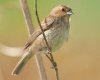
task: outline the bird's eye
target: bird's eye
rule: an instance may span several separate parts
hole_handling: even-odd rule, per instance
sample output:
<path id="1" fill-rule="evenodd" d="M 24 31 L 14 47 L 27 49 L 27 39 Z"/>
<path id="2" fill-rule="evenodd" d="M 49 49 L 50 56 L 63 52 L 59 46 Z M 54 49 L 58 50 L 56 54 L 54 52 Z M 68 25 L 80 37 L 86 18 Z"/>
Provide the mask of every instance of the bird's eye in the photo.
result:
<path id="1" fill-rule="evenodd" d="M 62 10 L 63 12 L 67 12 L 66 11 L 63 7 Z"/>

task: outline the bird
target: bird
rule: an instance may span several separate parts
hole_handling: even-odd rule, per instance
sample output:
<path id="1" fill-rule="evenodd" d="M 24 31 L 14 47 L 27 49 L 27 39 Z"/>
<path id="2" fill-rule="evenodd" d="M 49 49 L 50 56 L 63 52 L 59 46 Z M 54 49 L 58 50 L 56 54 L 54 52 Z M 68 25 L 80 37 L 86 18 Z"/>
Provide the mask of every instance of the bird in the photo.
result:
<path id="1" fill-rule="evenodd" d="M 48 43 L 52 51 L 53 52 L 57 51 L 63 44 L 64 42 L 68 40 L 69 31 L 70 29 L 70 25 L 69 21 L 70 17 L 73 13 L 71 8 L 66 6 L 67 5 L 59 5 L 55 7 L 54 7 L 49 14 L 41 23 L 41 25 L 43 28 L 44 33 L 46 37 Z M 43 36 L 42 32 L 40 28 L 37 28 L 29 38 L 26 43 L 23 50 L 22 49 L 23 54 L 21 58 L 15 67 L 12 72 L 12 75 L 18 75 L 26 64 L 30 59 L 30 58 L 36 54 L 36 55 L 38 54 L 47 53 L 48 48 L 47 47 L 46 42 L 45 44 L 45 40 Z"/>

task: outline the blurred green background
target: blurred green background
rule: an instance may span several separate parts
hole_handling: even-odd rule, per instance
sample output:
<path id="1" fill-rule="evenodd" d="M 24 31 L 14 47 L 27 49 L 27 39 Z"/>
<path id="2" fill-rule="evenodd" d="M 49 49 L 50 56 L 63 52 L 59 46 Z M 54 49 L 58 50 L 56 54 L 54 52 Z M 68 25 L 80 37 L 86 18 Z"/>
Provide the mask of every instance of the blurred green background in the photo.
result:
<path id="1" fill-rule="evenodd" d="M 71 18 L 71 26 L 69 38 L 69 41 L 63 45 L 61 49 L 56 52 L 56 54 L 54 54 L 54 56 L 58 64 L 60 79 L 63 80 L 100 80 L 100 1 L 98 0 L 38 0 L 38 7 L 39 15 L 41 20 L 47 16 L 52 8 L 60 4 L 64 4 L 70 6 L 73 10 L 74 14 Z M 0 0 L 0 43 L 2 43 L 11 46 L 23 46 L 25 43 L 28 37 L 28 35 L 22 12 L 20 7 L 19 0 Z M 11 72 L 14 67 L 18 61 L 20 59 L 16 58 L 10 57 L 0 54 L 0 80 L 39 80 L 39 78 L 36 64 L 34 58 L 28 63 L 20 75 L 15 77 L 13 76 L 11 76 Z M 55 80 L 55 76 L 53 71 L 50 68 L 51 65 L 50 64 L 48 60 L 44 57 L 44 61 L 49 80 Z M 34 26 L 36 26 L 38 25 L 36 19 L 34 11 L 34 0 L 28 0 L 30 9 L 32 16 Z"/>

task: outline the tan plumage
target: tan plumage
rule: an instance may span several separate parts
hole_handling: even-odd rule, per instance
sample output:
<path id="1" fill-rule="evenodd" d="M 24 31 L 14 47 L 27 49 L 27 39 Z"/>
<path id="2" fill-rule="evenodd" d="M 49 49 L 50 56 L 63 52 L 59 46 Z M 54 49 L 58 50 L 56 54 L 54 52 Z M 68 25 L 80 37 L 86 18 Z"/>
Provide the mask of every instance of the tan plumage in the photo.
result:
<path id="1" fill-rule="evenodd" d="M 60 5 L 56 7 L 55 7 L 50 13 L 43 21 L 41 24 L 43 28 L 45 34 L 50 47 L 51 47 L 52 51 L 55 51 L 60 48 L 62 44 L 63 44 L 65 40 L 67 40 L 69 32 L 69 27 L 70 29 L 69 22 L 69 17 L 71 16 L 72 12 L 71 8 L 67 7 L 64 5 Z M 16 66 L 13 71 L 12 74 L 16 74 L 16 75 L 20 73 L 21 70 L 27 62 L 34 54 L 41 53 L 46 53 L 47 49 L 47 47 L 43 36 L 42 33 L 41 29 L 37 29 L 30 37 L 25 45 L 25 47 L 23 51 L 24 53 L 21 59 Z M 33 52 L 30 51 L 32 50 Z"/>

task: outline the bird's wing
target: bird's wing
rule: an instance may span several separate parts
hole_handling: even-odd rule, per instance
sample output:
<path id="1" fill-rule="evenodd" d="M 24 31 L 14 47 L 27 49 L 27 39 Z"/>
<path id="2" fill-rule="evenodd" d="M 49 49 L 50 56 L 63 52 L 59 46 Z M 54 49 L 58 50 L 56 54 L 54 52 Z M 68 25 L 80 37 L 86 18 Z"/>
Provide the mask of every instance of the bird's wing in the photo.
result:
<path id="1" fill-rule="evenodd" d="M 41 33 L 42 35 L 42 33 L 41 29 L 39 29 L 35 31 L 29 38 L 25 45 L 25 48 L 23 49 L 27 49 L 29 46 L 33 45 L 32 44 Z M 45 31 L 50 28 L 51 28 L 53 23 L 54 23 L 55 19 L 54 17 L 48 16 L 47 19 L 46 17 L 44 21 L 43 19 L 43 22 L 41 24 L 42 27 L 44 31 Z"/>

